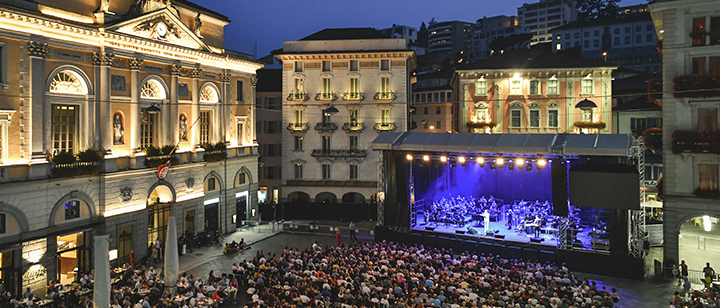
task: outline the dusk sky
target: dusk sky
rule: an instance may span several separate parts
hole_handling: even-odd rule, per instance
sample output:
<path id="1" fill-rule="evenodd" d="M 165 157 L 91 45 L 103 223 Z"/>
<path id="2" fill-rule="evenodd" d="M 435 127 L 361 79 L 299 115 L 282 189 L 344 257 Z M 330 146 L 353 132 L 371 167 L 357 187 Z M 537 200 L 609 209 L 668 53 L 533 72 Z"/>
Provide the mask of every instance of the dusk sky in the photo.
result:
<path id="1" fill-rule="evenodd" d="M 500 15 L 516 15 L 518 7 L 525 3 L 537 2 L 537 0 L 439 0 L 362 0 L 358 1 L 346 0 L 252 0 L 248 1 L 234 0 L 189 0 L 227 16 L 232 21 L 225 29 L 225 48 L 252 54 L 254 45 L 257 41 L 257 57 L 265 56 L 272 50 L 282 47 L 282 42 L 300 39 L 325 28 L 368 27 L 379 29 L 390 27 L 394 24 L 411 26 L 419 28 L 423 20 L 427 24 L 433 17 L 437 21 L 458 20 L 472 22 L 485 16 L 490 17 Z M 647 3 L 647 0 L 622 0 L 619 5 L 624 6 Z"/>

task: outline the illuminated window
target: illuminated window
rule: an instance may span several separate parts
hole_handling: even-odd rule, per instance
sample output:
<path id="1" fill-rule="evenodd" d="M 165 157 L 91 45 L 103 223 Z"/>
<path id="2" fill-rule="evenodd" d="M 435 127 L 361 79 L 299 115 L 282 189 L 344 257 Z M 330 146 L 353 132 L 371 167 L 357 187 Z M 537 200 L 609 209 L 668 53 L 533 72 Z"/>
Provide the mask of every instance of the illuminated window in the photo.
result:
<path id="1" fill-rule="evenodd" d="M 706 21 L 705 17 L 700 17 L 702 18 L 694 18 L 693 21 L 693 33 L 705 33 L 706 31 Z M 706 36 L 702 35 L 698 35 L 697 37 L 692 39 L 692 45 L 695 46 L 701 46 L 706 45 Z"/>
<path id="2" fill-rule="evenodd" d="M 207 103 L 217 103 L 218 101 L 218 97 L 217 93 L 214 88 L 213 88 L 209 86 L 204 86 L 200 94 L 200 102 Z M 238 100 L 241 101 L 241 99 Z"/>
<path id="3" fill-rule="evenodd" d="M 209 111 L 201 111 L 200 116 L 200 142 L 201 144 L 210 142 L 211 122 L 211 112 Z"/>
<path id="4" fill-rule="evenodd" d="M 302 179 L 303 177 L 303 164 L 297 163 L 295 164 L 294 165 L 294 179 Z"/>
<path id="5" fill-rule="evenodd" d="M 331 84 L 332 79 L 330 78 L 323 78 L 323 92 L 321 92 L 325 95 L 329 95 L 332 91 Z"/>
<path id="6" fill-rule="evenodd" d="M 698 188 L 706 190 L 718 190 L 718 164 L 698 164 L 699 179 Z"/>
<path id="7" fill-rule="evenodd" d="M 384 110 L 381 110 L 381 124 L 386 125 L 390 123 L 390 110 L 386 109 L 382 109 Z"/>
<path id="8" fill-rule="evenodd" d="M 71 201 L 66 202 L 64 206 L 64 214 L 65 220 L 75 219 L 80 217 L 80 202 L 75 200 L 71 200 Z"/>
<path id="9" fill-rule="evenodd" d="M 322 179 L 330 179 L 331 177 L 331 165 L 329 164 L 323 164 L 322 167 Z"/>
<path id="10" fill-rule="evenodd" d="M 321 144 L 323 152 L 330 151 L 331 147 L 330 138 L 329 136 L 322 136 L 322 144 Z"/>
<path id="11" fill-rule="evenodd" d="M 242 145 L 246 144 L 245 135 L 246 137 L 246 130 L 245 121 L 243 120 L 237 120 L 236 125 L 237 123 L 236 130 L 236 137 L 238 145 Z"/>
<path id="12" fill-rule="evenodd" d="M 141 134 L 141 148 L 147 148 L 145 147 L 153 146 L 155 142 L 155 138 L 157 114 L 151 114 L 147 113 L 146 108 L 142 108 L 141 111 L 145 116 L 140 126 Z"/>
<path id="13" fill-rule="evenodd" d="M 589 78 L 585 79 L 583 79 L 581 83 L 582 87 L 581 88 L 581 94 L 593 94 L 594 90 L 593 83 L 593 79 Z"/>
<path id="14" fill-rule="evenodd" d="M 718 109 L 714 108 L 702 108 L 698 110 L 698 131 L 703 132 L 716 132 L 718 125 Z"/>
<path id="15" fill-rule="evenodd" d="M 475 109 L 475 112 L 476 122 L 487 122 L 487 118 L 488 112 L 487 108 L 481 107 L 479 107 Z"/>
<path id="16" fill-rule="evenodd" d="M 562 45 L 561 43 L 557 43 L 556 46 L 556 50 L 560 50 L 562 49 Z"/>
<path id="17" fill-rule="evenodd" d="M 485 81 L 476 81 L 475 84 L 475 95 L 478 96 L 483 96 L 487 95 L 487 82 Z"/>
<path id="18" fill-rule="evenodd" d="M 300 94 L 304 92 L 304 80 L 299 78 L 295 78 L 297 79 L 294 79 L 294 93 L 296 94 Z"/>
<path id="19" fill-rule="evenodd" d="M 76 75 L 76 73 L 69 71 L 61 71 L 54 76 L 49 87 L 49 91 L 53 93 L 74 94 L 87 94 L 87 89 L 80 77 Z"/>
<path id="20" fill-rule="evenodd" d="M 358 87 L 358 83 L 359 79 L 355 77 L 351 78 L 350 79 L 350 87 L 349 91 L 351 98 L 357 98 L 359 93 Z"/>
<path id="21" fill-rule="evenodd" d="M 390 77 L 381 77 L 381 92 L 384 93 L 389 93 L 390 91 Z"/>
<path id="22" fill-rule="evenodd" d="M 359 165 L 357 164 L 350 164 L 349 167 L 349 179 L 352 180 L 357 180 L 359 177 Z"/>
<path id="23" fill-rule="evenodd" d="M 547 95 L 558 95 L 558 81 L 556 80 L 548 80 L 547 85 Z"/>
<path id="24" fill-rule="evenodd" d="M 154 80 L 149 80 L 143 84 L 141 88 L 141 98 L 152 99 L 165 99 L 165 93 L 158 81 Z"/>
<path id="25" fill-rule="evenodd" d="M 357 125 L 358 123 L 358 110 L 356 109 L 350 109 L 349 112 L 349 120 L 350 125 Z"/>
<path id="26" fill-rule="evenodd" d="M 522 95 L 522 80 L 520 80 L 514 79 L 516 80 L 511 80 L 510 91 L 510 95 Z"/>
<path id="27" fill-rule="evenodd" d="M 585 110 L 581 110 L 581 115 L 582 121 L 588 122 L 592 122 L 593 120 L 593 110 L 591 109 L 587 109 Z"/>
<path id="28" fill-rule="evenodd" d="M 299 109 L 295 110 L 295 119 L 294 117 L 295 122 L 293 123 L 298 124 L 303 123 L 303 110 Z"/>
<path id="29" fill-rule="evenodd" d="M 52 126 L 53 148 L 59 152 L 64 152 L 74 153 L 75 149 L 77 115 L 76 106 L 52 104 Z"/>

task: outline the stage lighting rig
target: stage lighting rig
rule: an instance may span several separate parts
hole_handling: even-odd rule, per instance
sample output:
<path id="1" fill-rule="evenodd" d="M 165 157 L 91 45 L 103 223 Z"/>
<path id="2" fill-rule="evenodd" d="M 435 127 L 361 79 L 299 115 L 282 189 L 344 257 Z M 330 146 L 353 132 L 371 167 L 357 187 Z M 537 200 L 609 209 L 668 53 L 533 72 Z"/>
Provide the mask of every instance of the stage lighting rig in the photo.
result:
<path id="1" fill-rule="evenodd" d="M 547 165 L 547 161 L 545 159 L 541 158 L 537 160 L 536 163 L 537 168 L 540 169 L 546 166 Z"/>
<path id="2" fill-rule="evenodd" d="M 514 168 L 514 161 L 511 159 L 509 159 L 508 162 L 508 170 L 513 170 Z"/>
<path id="3" fill-rule="evenodd" d="M 423 155 L 423 161 L 428 162 L 430 159 L 429 155 Z"/>
<path id="4" fill-rule="evenodd" d="M 482 169 L 483 167 L 484 169 L 485 163 L 485 159 L 482 157 L 477 157 L 476 160 Z"/>
<path id="5" fill-rule="evenodd" d="M 497 167 L 496 166 L 495 162 L 490 162 L 490 169 L 493 170 Z"/>
<path id="6" fill-rule="evenodd" d="M 514 160 L 516 161 L 514 162 L 519 166 L 517 167 L 521 167 L 523 166 L 525 162 L 523 158 L 518 158 Z"/>
<path id="7" fill-rule="evenodd" d="M 412 161 L 413 160 L 413 156 L 410 154 L 408 154 L 407 153 L 406 158 L 408 161 Z"/>
<path id="8" fill-rule="evenodd" d="M 496 159 L 495 162 L 499 168 L 503 168 L 502 167 L 504 164 L 504 159 L 501 157 L 500 157 Z"/>
<path id="9" fill-rule="evenodd" d="M 458 157 L 457 161 L 462 165 L 460 166 L 464 166 L 466 165 L 466 161 L 465 157 L 461 156 L 459 157 Z"/>
<path id="10" fill-rule="evenodd" d="M 533 167 L 531 162 L 528 162 L 525 168 L 527 169 L 525 170 L 529 172 L 533 170 Z"/>
<path id="11" fill-rule="evenodd" d="M 443 156 L 445 155 L 441 156 L 440 157 L 440 161 L 443 163 L 447 163 L 447 156 Z"/>

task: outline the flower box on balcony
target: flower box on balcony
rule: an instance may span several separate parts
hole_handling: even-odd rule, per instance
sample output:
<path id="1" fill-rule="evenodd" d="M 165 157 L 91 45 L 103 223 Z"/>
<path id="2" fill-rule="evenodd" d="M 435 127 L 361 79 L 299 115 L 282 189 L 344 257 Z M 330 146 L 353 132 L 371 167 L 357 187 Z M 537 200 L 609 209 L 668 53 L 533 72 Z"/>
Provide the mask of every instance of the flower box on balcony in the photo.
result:
<path id="1" fill-rule="evenodd" d="M 166 145 L 161 148 L 153 146 L 149 146 L 144 149 L 145 157 L 144 163 L 146 167 L 153 168 L 157 167 L 165 163 L 169 160 L 173 166 L 174 165 L 179 164 L 179 160 L 174 154 L 170 156 L 170 153 L 174 153 L 175 145 Z"/>
<path id="2" fill-rule="evenodd" d="M 720 196 L 720 190 L 716 189 L 715 189 L 696 188 L 693 193 L 697 197 L 707 199 L 718 199 Z"/>
<path id="3" fill-rule="evenodd" d="M 470 128 L 492 128 L 496 127 L 496 123 L 492 122 L 468 122 L 467 125 Z"/>
<path id="4" fill-rule="evenodd" d="M 675 154 L 686 152 L 693 153 L 707 153 L 720 154 L 720 132 L 708 132 L 686 131 L 679 131 L 679 130 L 672 133 L 672 152 Z"/>
<path id="5" fill-rule="evenodd" d="M 578 121 L 573 124 L 576 128 L 583 129 L 603 129 L 607 126 L 605 122 L 590 122 Z"/>
<path id="6" fill-rule="evenodd" d="M 92 149 L 88 149 L 78 153 L 77 157 L 71 153 L 66 152 L 62 152 L 51 158 L 54 165 L 51 169 L 51 173 L 55 178 L 66 177 L 72 177 L 84 175 L 96 175 L 100 173 L 101 169 L 100 162 L 104 159 L 101 153 Z"/>
<path id="7" fill-rule="evenodd" d="M 656 151 L 662 151 L 662 139 L 663 133 L 662 128 L 655 127 L 648 129 L 643 132 L 643 139 L 645 148 Z"/>
<path id="8" fill-rule="evenodd" d="M 205 151 L 203 156 L 203 160 L 207 162 L 214 162 L 221 161 L 227 158 L 227 150 L 225 142 L 219 142 L 215 144 L 207 143 L 201 144 L 201 146 Z"/>
<path id="9" fill-rule="evenodd" d="M 661 105 L 658 101 L 658 99 L 662 99 L 663 88 L 662 79 L 651 79 L 647 81 L 648 89 L 647 87 L 648 95 L 648 99 L 656 104 L 656 105 L 661 106 Z"/>
<path id="10" fill-rule="evenodd" d="M 698 76 L 693 75 L 689 76 L 677 76 L 673 79 L 674 85 L 674 97 L 679 98 L 690 98 L 713 97 L 720 96 L 720 77 L 716 76 Z"/>

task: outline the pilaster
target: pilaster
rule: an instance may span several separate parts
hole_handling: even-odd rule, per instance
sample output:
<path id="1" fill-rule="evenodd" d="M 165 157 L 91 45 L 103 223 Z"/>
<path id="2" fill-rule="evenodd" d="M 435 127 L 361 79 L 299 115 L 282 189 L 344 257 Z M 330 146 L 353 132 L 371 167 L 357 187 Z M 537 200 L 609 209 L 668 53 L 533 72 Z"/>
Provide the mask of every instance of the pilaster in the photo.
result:
<path id="1" fill-rule="evenodd" d="M 250 97 L 248 98 L 249 104 L 249 120 L 247 124 L 250 131 L 253 144 L 257 144 L 256 125 L 255 126 L 256 120 L 256 111 L 253 109 L 254 103 L 256 100 L 256 87 L 258 80 L 256 75 L 251 78 L 251 82 L 252 88 L 250 93 Z M 236 134 L 240 134 L 242 132 L 236 132 Z M 237 140 L 237 135 L 236 138 Z"/>
<path id="2" fill-rule="evenodd" d="M 131 154 L 134 154 L 140 151 L 140 142 L 141 138 L 140 133 L 140 125 L 142 121 L 141 107 L 139 101 L 140 93 L 139 95 L 140 87 L 139 71 L 142 67 L 144 60 L 139 58 L 134 58 L 129 60 L 130 76 L 130 93 L 131 113 L 129 118 L 130 138 Z"/>
<path id="3" fill-rule="evenodd" d="M 111 53 L 103 51 L 104 52 L 95 52 L 92 57 L 93 63 L 96 67 L 99 76 L 95 79 L 99 79 L 98 89 L 96 97 L 97 104 L 99 111 L 99 117 L 97 122 L 100 127 L 100 145 L 99 149 L 106 154 L 111 154 L 111 149 L 113 142 L 112 113 L 110 99 L 110 68 L 114 60 L 115 56 Z"/>
<path id="4" fill-rule="evenodd" d="M 169 119 L 170 117 L 169 126 L 169 142 L 166 144 L 176 144 L 179 140 L 179 112 L 178 105 L 179 101 L 178 90 L 178 75 L 180 71 L 181 67 L 180 65 L 172 65 L 169 70 L 170 74 L 170 87 L 169 112 Z"/>
<path id="5" fill-rule="evenodd" d="M 188 120 L 188 125 L 192 125 L 191 132 L 191 141 L 195 149 L 199 144 L 199 125 L 193 125 L 200 115 L 199 94 L 200 87 L 199 82 L 199 78 L 202 74 L 202 69 L 193 69 L 190 74 L 192 80 L 190 88 L 192 95 L 192 114 Z"/>
<path id="6" fill-rule="evenodd" d="M 32 125 L 32 130 L 29 142 L 32 146 L 31 154 L 33 159 L 42 159 L 45 155 L 51 151 L 51 141 L 45 137 L 50 137 L 51 121 L 51 106 L 44 101 L 45 93 L 45 57 L 48 52 L 48 43 L 29 41 L 27 47 L 30 60 L 30 97 L 27 99 L 30 100 L 30 110 Z"/>

